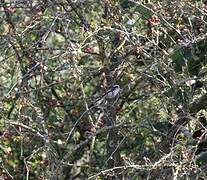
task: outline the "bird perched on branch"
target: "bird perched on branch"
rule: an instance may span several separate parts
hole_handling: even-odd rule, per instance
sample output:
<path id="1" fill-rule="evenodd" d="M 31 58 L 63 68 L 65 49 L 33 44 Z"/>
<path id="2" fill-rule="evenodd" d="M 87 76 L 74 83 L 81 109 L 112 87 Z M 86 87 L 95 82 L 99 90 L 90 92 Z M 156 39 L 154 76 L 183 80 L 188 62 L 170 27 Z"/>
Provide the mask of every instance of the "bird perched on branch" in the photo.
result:
<path id="1" fill-rule="evenodd" d="M 115 85 L 113 86 L 107 91 L 93 102 L 90 106 L 91 107 L 98 103 L 99 104 L 101 104 L 97 102 L 101 101 L 102 103 L 102 100 L 107 99 L 112 99 L 116 97 L 118 97 L 116 96 L 120 93 L 121 89 L 119 85 Z"/>
<path id="2" fill-rule="evenodd" d="M 119 85 L 115 85 L 105 93 L 101 96 L 104 97 L 111 99 L 116 97 L 120 91 L 121 89 Z"/>

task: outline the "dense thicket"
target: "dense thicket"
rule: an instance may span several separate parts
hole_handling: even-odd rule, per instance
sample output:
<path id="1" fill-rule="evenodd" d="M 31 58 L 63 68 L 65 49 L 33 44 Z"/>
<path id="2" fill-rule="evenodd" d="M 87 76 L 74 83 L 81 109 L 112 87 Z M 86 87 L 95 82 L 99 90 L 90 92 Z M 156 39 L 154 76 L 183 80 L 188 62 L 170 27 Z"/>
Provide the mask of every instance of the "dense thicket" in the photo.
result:
<path id="1" fill-rule="evenodd" d="M 206 129 L 207 81 L 206 76 L 207 46 L 206 25 L 207 1 L 175 0 L 156 1 L 114 0 L 0 0 L 0 143 L 0 179 L 122 179 L 126 178 L 137 179 L 206 179 L 207 144 L 205 139 Z M 116 97 L 109 99 L 102 95 L 115 85 L 119 85 L 121 90 Z"/>

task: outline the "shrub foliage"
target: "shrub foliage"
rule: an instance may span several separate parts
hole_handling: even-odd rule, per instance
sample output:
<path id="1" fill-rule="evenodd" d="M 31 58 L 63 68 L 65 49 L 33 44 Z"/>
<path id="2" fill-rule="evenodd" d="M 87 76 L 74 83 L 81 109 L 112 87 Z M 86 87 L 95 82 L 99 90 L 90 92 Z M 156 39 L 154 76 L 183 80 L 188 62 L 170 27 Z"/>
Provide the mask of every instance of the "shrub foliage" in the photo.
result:
<path id="1" fill-rule="evenodd" d="M 174 1 L 168 0 L 164 1 L 106 0 L 29 0 L 0 0 L 0 119 L 0 175 L 2 179 L 122 179 L 126 178 L 143 179 L 167 179 L 171 178 L 192 179 L 200 178 L 206 179 L 206 127 L 207 83 L 206 75 L 207 45 L 206 26 L 207 2 L 186 0 Z M 116 97 L 110 99 L 102 95 L 115 85 L 119 85 L 121 90 Z"/>

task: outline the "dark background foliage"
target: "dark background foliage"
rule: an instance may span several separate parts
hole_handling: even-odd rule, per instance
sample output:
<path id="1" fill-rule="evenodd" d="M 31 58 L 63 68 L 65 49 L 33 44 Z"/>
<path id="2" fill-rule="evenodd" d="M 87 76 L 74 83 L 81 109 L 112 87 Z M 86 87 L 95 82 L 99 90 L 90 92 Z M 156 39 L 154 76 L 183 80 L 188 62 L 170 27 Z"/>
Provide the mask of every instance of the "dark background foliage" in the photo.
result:
<path id="1" fill-rule="evenodd" d="M 207 84 L 206 73 L 207 47 L 206 24 L 207 2 L 186 0 L 176 1 L 162 1 L 106 0 L 102 1 L 96 0 L 16 0 L 0 0 L 0 139 L 0 174 L 2 179 L 122 179 L 126 178 L 137 179 L 206 179 L 206 126 Z M 121 92 L 114 98 L 95 103 L 95 100 L 113 86 L 118 84 L 121 88 Z"/>

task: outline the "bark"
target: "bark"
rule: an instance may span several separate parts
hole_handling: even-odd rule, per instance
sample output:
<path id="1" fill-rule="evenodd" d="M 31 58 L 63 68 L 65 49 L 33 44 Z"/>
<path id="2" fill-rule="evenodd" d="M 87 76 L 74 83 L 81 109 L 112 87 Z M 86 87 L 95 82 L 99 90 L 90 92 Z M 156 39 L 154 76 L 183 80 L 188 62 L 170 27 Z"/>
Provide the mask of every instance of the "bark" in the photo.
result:
<path id="1" fill-rule="evenodd" d="M 111 128 L 113 129 L 109 129 L 106 142 L 107 159 L 106 163 L 108 169 L 114 168 L 114 167 L 122 165 L 122 161 L 120 155 L 119 148 L 119 141 L 118 128 Z M 105 85 L 106 89 L 108 89 L 115 84 L 114 83 L 114 82 L 116 78 L 113 72 L 110 68 L 110 58 L 107 58 L 105 54 L 105 49 L 103 40 L 97 37 L 97 41 L 99 46 L 99 52 L 100 58 L 104 67 L 103 69 L 103 73 L 105 76 L 106 83 Z M 108 99 L 107 102 L 105 114 L 104 118 L 106 123 L 107 127 L 115 127 L 117 123 L 116 106 L 115 102 L 114 104 L 116 98 L 112 99 Z M 122 179 L 121 175 L 117 175 L 119 176 L 113 176 L 110 178 L 117 178 Z M 116 173 L 119 174 L 120 170 L 117 170 Z"/>

